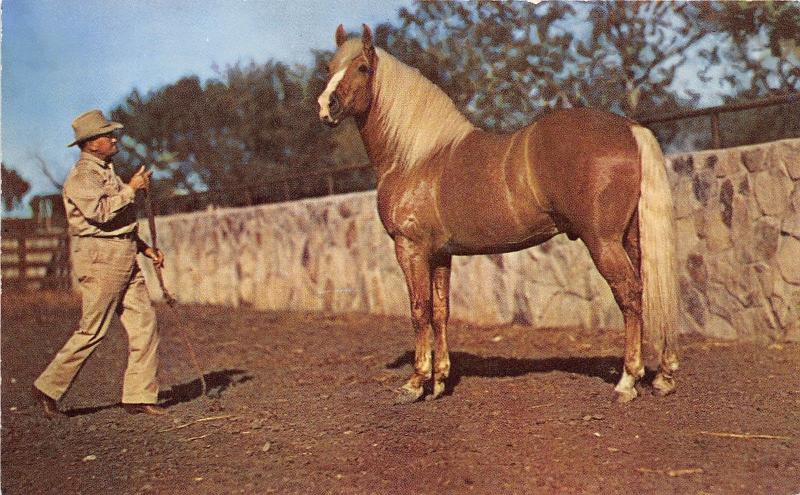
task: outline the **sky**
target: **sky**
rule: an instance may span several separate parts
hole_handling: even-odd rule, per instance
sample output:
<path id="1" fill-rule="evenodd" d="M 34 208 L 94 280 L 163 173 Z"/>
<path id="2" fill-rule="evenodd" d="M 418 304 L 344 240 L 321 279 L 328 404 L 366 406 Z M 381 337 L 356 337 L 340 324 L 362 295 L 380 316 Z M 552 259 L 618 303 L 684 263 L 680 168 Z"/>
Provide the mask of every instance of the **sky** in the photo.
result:
<path id="1" fill-rule="evenodd" d="M 73 138 L 71 119 L 88 109 L 99 108 L 107 113 L 135 88 L 144 93 L 176 81 L 186 75 L 195 74 L 204 79 L 215 76 L 213 66 L 222 67 L 240 62 L 262 63 L 271 59 L 291 64 L 311 64 L 311 49 L 334 49 L 334 31 L 341 22 L 350 31 L 358 30 L 363 22 L 373 27 L 384 22 L 397 22 L 399 8 L 412 4 L 409 0 L 2 0 L 2 65 L 1 150 L 3 163 L 23 176 L 33 186 L 24 203 L 33 195 L 57 191 L 40 171 L 33 156 L 44 158 L 56 179 L 63 180 L 80 152 L 66 146 Z M 26 216 L 28 209 L 17 209 L 10 216 Z"/>

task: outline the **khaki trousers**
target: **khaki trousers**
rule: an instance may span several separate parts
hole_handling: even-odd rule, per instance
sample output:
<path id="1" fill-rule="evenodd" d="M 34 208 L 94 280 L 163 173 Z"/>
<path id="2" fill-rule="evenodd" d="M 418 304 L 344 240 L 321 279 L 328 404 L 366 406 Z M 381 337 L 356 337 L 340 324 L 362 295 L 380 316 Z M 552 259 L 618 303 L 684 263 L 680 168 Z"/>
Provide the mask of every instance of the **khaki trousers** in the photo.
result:
<path id="1" fill-rule="evenodd" d="M 136 259 L 136 245 L 133 239 L 82 237 L 72 237 L 71 247 L 73 263 L 82 296 L 82 316 L 77 330 L 68 340 L 49 365 L 33 384 L 40 390 L 57 401 L 64 395 L 82 366 L 107 333 L 113 313 L 117 313 L 128 336 L 129 354 L 123 385 L 122 403 L 156 403 L 158 394 L 157 373 L 158 362 L 157 351 L 159 341 L 155 313 L 141 272 Z"/>

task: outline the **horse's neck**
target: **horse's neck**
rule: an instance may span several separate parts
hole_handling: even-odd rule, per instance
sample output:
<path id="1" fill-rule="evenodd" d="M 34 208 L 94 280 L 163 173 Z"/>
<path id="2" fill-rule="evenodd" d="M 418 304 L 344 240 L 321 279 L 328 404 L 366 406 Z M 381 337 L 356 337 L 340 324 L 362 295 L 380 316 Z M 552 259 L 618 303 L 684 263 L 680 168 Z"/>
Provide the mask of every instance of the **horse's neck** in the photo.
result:
<path id="1" fill-rule="evenodd" d="M 464 138 L 474 128 L 442 90 L 421 75 L 419 71 L 404 64 L 380 49 L 379 60 L 372 89 L 373 93 L 372 104 L 368 113 L 359 124 L 366 148 L 379 176 L 394 168 L 412 170 L 426 162 L 434 155 Z"/>
<path id="2" fill-rule="evenodd" d="M 396 146 L 391 146 L 390 139 L 385 130 L 378 125 L 378 112 L 374 111 L 370 111 L 366 118 L 357 120 L 358 126 L 366 152 L 379 180 L 383 175 L 397 164 L 398 159 Z"/>
<path id="3" fill-rule="evenodd" d="M 407 125 L 399 132 L 395 129 L 388 128 L 383 121 L 385 116 L 381 114 L 380 102 L 375 102 L 365 118 L 356 119 L 366 151 L 379 179 L 390 170 L 403 170 L 410 171 L 427 161 L 434 155 L 460 142 L 467 133 L 480 130 L 464 120 L 460 122 L 439 120 L 436 115 L 426 115 Z M 453 126 L 461 127 L 460 132 L 449 134 L 441 131 L 449 129 Z M 427 145 L 418 146 L 427 141 Z M 457 120 L 462 117 L 458 113 Z M 432 140 L 432 135 L 437 138 Z"/>

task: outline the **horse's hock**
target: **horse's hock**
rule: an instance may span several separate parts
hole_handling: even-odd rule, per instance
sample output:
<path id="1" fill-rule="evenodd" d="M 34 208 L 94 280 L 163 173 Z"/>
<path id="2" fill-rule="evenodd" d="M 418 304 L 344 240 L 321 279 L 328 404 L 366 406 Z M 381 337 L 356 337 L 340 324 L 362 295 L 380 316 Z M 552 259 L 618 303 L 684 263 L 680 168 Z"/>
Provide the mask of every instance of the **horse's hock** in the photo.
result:
<path id="1" fill-rule="evenodd" d="M 375 313 L 408 316 L 408 298 L 402 273 L 395 258 L 393 246 L 377 217 L 375 195 L 374 191 L 238 209 L 223 209 L 157 218 L 160 245 L 167 255 L 166 282 L 180 302 L 232 305 L 249 304 L 260 309 Z M 800 340 L 800 138 L 758 145 L 669 156 L 668 172 L 674 195 L 681 288 L 684 312 L 682 330 L 725 339 Z M 559 236 L 541 246 L 510 254 L 453 258 L 452 318 L 483 324 L 518 322 L 540 327 L 561 326 L 622 327 L 622 318 L 607 285 L 595 269 L 582 243 Z M 153 296 L 161 296 L 149 263 L 143 263 Z"/>

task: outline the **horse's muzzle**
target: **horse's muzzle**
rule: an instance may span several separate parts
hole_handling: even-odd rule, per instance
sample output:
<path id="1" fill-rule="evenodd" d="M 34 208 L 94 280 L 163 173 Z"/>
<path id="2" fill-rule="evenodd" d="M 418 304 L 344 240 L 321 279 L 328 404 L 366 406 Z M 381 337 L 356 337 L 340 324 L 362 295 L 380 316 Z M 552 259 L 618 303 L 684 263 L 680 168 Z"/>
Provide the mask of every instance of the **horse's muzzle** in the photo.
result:
<path id="1" fill-rule="evenodd" d="M 341 120 L 335 119 L 327 115 L 320 117 L 321 122 L 328 126 L 332 128 L 337 127 Z"/>
<path id="2" fill-rule="evenodd" d="M 335 127 L 340 123 L 341 119 L 340 117 L 343 111 L 341 101 L 335 91 L 328 96 L 328 113 L 322 117 L 323 122 L 330 127 Z"/>
<path id="3" fill-rule="evenodd" d="M 330 94 L 328 104 L 330 115 L 336 115 L 342 111 L 340 100 L 335 91 Z"/>
<path id="4" fill-rule="evenodd" d="M 335 92 L 328 96 L 327 102 L 324 101 L 324 97 L 320 98 L 320 120 L 325 124 L 331 127 L 336 127 L 341 121 L 340 115 L 342 112 L 342 108 L 339 97 L 338 97 Z"/>

